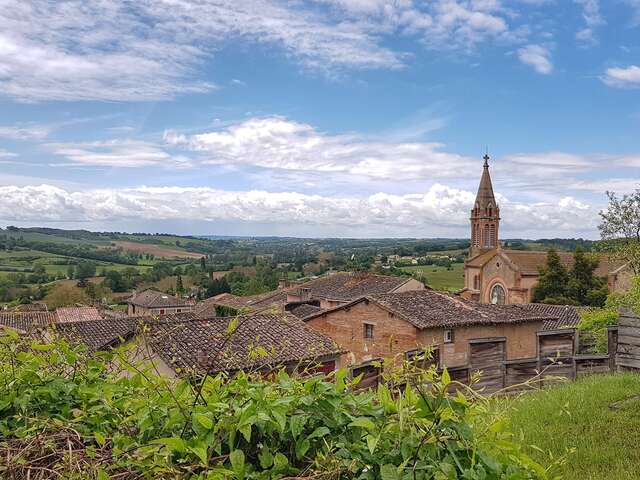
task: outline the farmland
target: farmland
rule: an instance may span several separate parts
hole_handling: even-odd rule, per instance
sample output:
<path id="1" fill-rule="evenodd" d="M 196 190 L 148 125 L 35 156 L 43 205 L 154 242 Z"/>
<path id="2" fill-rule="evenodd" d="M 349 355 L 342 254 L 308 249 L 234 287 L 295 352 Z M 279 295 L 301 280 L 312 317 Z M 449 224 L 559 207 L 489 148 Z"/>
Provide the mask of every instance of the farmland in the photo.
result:
<path id="1" fill-rule="evenodd" d="M 199 259 L 204 255 L 179 249 L 163 245 L 125 241 L 120 240 L 112 242 L 115 247 L 120 248 L 127 251 L 151 255 L 156 257 L 173 258 L 194 258 Z"/>
<path id="2" fill-rule="evenodd" d="M 441 290 L 454 291 L 462 289 L 464 285 L 464 275 L 463 270 L 464 264 L 460 263 L 452 263 L 450 270 L 446 267 L 430 265 L 422 266 L 412 266 L 402 267 L 401 270 L 412 275 L 426 279 L 427 285 L 437 290 Z"/>

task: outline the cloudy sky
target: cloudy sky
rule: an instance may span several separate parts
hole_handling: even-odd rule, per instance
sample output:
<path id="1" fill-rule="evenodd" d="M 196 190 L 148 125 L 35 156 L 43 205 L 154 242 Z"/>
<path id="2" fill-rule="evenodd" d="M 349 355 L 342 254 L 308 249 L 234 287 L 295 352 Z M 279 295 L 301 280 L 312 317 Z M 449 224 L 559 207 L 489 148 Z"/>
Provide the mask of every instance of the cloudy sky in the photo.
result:
<path id="1" fill-rule="evenodd" d="M 495 189 L 502 207 L 502 237 L 597 236 L 598 211 L 606 204 L 605 191 L 628 192 L 638 187 L 640 170 L 640 0 L 135 0 L 0 0 L 0 225 L 40 225 L 87 229 L 238 235 L 467 237 L 468 216 L 482 168 L 482 154 L 489 149 Z"/>

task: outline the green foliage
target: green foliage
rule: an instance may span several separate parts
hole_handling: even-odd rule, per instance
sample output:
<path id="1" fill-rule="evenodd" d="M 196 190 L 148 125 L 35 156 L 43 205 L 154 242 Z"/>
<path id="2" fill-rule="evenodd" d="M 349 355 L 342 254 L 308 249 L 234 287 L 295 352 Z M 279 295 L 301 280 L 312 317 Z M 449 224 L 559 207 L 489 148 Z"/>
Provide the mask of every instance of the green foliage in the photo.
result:
<path id="1" fill-rule="evenodd" d="M 594 351 L 598 353 L 607 353 L 607 327 L 617 325 L 619 317 L 619 310 L 622 308 L 630 310 L 640 316 L 640 277 L 635 277 L 631 287 L 626 292 L 622 293 L 615 292 L 608 295 L 603 308 L 587 310 L 581 313 L 581 320 L 578 326 L 581 336 L 594 344 Z"/>
<path id="2" fill-rule="evenodd" d="M 548 298 L 566 297 L 566 290 L 569 279 L 569 275 L 566 268 L 562 263 L 559 256 L 553 248 L 548 251 L 546 265 L 540 271 L 540 276 L 533 293 L 533 302 L 543 302 Z"/>
<path id="3" fill-rule="evenodd" d="M 315 377 L 295 378 L 280 370 L 270 379 L 251 373 L 203 378 L 200 389 L 185 380 L 173 381 L 156 376 L 149 368 L 128 363 L 127 349 L 91 357 L 61 341 L 47 345 L 26 345 L 13 331 L 0 338 L 0 459 L 0 476 L 5 477 L 24 472 L 25 465 L 47 459 L 48 468 L 56 473 L 49 478 L 248 479 L 306 478 L 381 479 L 553 479 L 551 471 L 530 459 L 496 418 L 489 414 L 486 401 L 446 392 L 452 385 L 447 374 L 440 378 L 433 369 L 412 371 L 402 377 L 407 387 L 393 393 L 386 385 L 377 390 L 355 394 L 344 370 L 336 373 L 334 378 Z"/>

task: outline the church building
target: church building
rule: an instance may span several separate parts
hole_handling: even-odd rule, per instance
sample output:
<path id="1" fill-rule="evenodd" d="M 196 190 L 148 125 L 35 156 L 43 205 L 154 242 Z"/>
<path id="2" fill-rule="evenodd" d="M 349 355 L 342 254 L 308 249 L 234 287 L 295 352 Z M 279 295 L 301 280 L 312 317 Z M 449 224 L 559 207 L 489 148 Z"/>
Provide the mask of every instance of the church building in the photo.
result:
<path id="1" fill-rule="evenodd" d="M 540 268 L 546 264 L 547 252 L 502 249 L 499 239 L 500 209 L 494 194 L 489 169 L 489 156 L 485 154 L 482 174 L 476 200 L 470 215 L 471 229 L 471 238 L 469 254 L 464 267 L 465 284 L 464 289 L 460 292 L 463 298 L 474 300 L 484 303 L 503 304 L 515 304 L 530 303 L 534 288 L 538 281 Z M 629 268 L 622 262 L 601 255 L 599 265 L 595 273 L 601 277 L 606 278 L 611 291 L 625 290 L 630 284 L 632 275 Z M 573 252 L 557 252 L 562 262 L 569 269 L 573 263 Z"/>

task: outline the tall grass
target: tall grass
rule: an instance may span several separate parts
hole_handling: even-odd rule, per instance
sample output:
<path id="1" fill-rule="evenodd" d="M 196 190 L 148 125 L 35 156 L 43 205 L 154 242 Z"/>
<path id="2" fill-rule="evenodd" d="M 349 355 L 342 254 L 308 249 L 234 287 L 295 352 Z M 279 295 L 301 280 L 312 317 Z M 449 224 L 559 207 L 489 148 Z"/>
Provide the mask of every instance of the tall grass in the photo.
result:
<path id="1" fill-rule="evenodd" d="M 508 422 L 514 433 L 522 432 L 524 443 L 538 446 L 542 451 L 529 451 L 533 457 L 542 460 L 550 453 L 556 456 L 564 455 L 569 449 L 575 449 L 564 468 L 563 480 L 617 480 L 640 479 L 640 375 L 627 373 L 615 375 L 597 375 L 581 379 L 577 381 L 505 401 L 512 403 L 508 416 Z"/>

